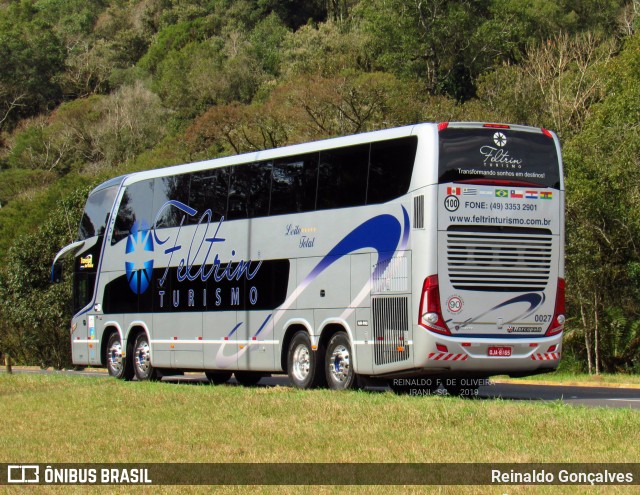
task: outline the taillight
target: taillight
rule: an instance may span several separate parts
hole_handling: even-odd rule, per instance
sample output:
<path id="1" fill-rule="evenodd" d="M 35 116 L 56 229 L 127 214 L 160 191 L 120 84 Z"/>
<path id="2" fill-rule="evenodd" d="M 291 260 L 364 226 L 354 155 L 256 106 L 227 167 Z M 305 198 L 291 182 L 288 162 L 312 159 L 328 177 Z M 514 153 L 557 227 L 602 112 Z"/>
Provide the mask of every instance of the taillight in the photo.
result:
<path id="1" fill-rule="evenodd" d="M 545 336 L 551 336 L 559 333 L 564 330 L 565 316 L 565 280 L 562 278 L 558 278 L 558 283 L 556 297 L 555 309 L 551 325 L 547 331 Z"/>
<path id="2" fill-rule="evenodd" d="M 450 335 L 450 332 L 443 318 L 441 311 L 438 279 L 438 275 L 432 275 L 425 279 L 422 292 L 420 305 L 419 324 L 429 330 L 442 334 Z"/>
<path id="3" fill-rule="evenodd" d="M 504 129 L 510 129 L 510 126 L 505 124 L 488 123 L 484 123 L 486 124 L 483 124 L 483 127 L 487 128 Z"/>
<path id="4" fill-rule="evenodd" d="M 550 131 L 544 128 L 541 128 L 542 133 L 547 137 L 553 139 L 553 136 Z"/>
<path id="5" fill-rule="evenodd" d="M 448 129 L 447 128 L 449 124 L 448 122 L 442 122 L 438 124 L 438 131 L 440 132 L 446 129 Z"/>

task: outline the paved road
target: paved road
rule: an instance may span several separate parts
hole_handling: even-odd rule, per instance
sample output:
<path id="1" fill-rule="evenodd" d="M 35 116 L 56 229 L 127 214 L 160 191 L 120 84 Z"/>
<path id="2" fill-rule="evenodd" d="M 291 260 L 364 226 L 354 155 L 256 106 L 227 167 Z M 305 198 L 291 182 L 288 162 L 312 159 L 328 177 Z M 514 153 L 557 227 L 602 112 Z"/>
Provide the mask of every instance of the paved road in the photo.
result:
<path id="1" fill-rule="evenodd" d="M 577 406 L 623 408 L 640 409 L 640 389 L 626 388 L 555 385 L 546 385 L 492 382 L 488 385 L 481 386 L 479 390 L 479 398 L 483 400 L 501 399 L 506 400 L 529 401 L 562 401 L 568 404 Z M 207 381 L 203 374 L 191 373 L 184 376 L 176 377 L 165 377 L 164 381 L 184 383 L 203 383 Z M 289 386 L 288 378 L 284 375 L 276 375 L 261 380 L 258 386 Z M 95 371 L 64 371 L 63 373 L 74 375 L 85 375 L 106 378 L 110 379 L 105 372 Z M 55 373 L 50 371 L 15 369 L 15 373 Z M 388 390 L 386 387 L 368 387 L 372 392 Z M 235 380 L 233 379 L 228 383 L 235 384 Z"/>
<path id="2" fill-rule="evenodd" d="M 510 383 L 496 383 L 489 386 L 480 388 L 480 396 L 488 399 L 501 398 L 506 400 L 555 401 L 560 400 L 571 405 L 591 406 L 640 409 L 640 389 L 603 387 L 554 385 L 537 385 Z"/>

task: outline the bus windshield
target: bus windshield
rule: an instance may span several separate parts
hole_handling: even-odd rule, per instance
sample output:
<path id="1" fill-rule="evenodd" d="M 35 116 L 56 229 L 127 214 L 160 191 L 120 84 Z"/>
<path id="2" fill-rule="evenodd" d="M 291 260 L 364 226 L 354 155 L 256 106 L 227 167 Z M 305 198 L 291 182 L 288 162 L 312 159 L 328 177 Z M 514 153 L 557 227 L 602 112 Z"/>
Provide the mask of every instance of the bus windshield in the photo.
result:
<path id="1" fill-rule="evenodd" d="M 495 182 L 504 181 L 528 183 L 536 186 L 560 189 L 560 170 L 557 150 L 553 139 L 547 134 L 503 128 L 464 128 L 448 127 L 440 132 L 439 183 L 488 181 Z"/>
<path id="2" fill-rule="evenodd" d="M 109 214 L 112 208 L 119 186 L 111 186 L 97 191 L 91 194 L 88 199 L 82 217 L 78 234 L 79 240 L 83 240 L 104 234 L 107 226 Z"/>

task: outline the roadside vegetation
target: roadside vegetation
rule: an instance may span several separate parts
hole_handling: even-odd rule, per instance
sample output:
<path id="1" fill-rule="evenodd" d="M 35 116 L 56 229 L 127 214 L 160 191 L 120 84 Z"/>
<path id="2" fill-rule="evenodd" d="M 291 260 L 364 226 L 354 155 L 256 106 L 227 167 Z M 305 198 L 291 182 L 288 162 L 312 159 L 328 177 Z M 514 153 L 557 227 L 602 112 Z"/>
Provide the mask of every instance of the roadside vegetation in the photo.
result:
<path id="1" fill-rule="evenodd" d="M 98 182 L 127 172 L 423 121 L 474 120 L 511 122 L 555 129 L 563 144 L 567 192 L 566 255 L 568 317 L 563 356 L 575 371 L 595 374 L 640 372 L 640 148 L 640 23 L 639 0 L 479 1 L 346 0 L 295 2 L 276 0 L 98 0 L 0 0 L 0 279 L 0 353 L 10 353 L 18 363 L 61 368 L 70 364 L 67 339 L 70 286 L 48 286 L 49 265 L 57 249 L 74 240 L 84 196 Z"/>

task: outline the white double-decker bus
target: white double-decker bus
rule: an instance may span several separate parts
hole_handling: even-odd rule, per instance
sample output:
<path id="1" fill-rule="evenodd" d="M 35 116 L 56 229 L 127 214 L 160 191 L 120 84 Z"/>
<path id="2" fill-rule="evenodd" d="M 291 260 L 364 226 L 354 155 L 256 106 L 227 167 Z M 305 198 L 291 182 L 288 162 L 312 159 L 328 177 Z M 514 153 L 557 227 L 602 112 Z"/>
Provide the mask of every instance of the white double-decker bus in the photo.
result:
<path id="1" fill-rule="evenodd" d="M 104 182 L 90 193 L 79 230 L 79 240 L 57 253 L 51 277 L 60 279 L 60 258 L 73 255 L 74 315 L 70 326 L 73 364 L 106 367 L 115 378 L 144 380 L 187 371 L 204 371 L 213 383 L 225 382 L 234 374 L 239 383 L 250 384 L 271 373 L 287 373 L 295 387 L 352 388 L 369 378 L 484 377 L 497 374 L 528 375 L 556 369 L 560 360 L 564 319 L 564 190 L 558 137 L 545 129 L 503 124 L 445 123 L 408 126 L 132 174 Z"/>

